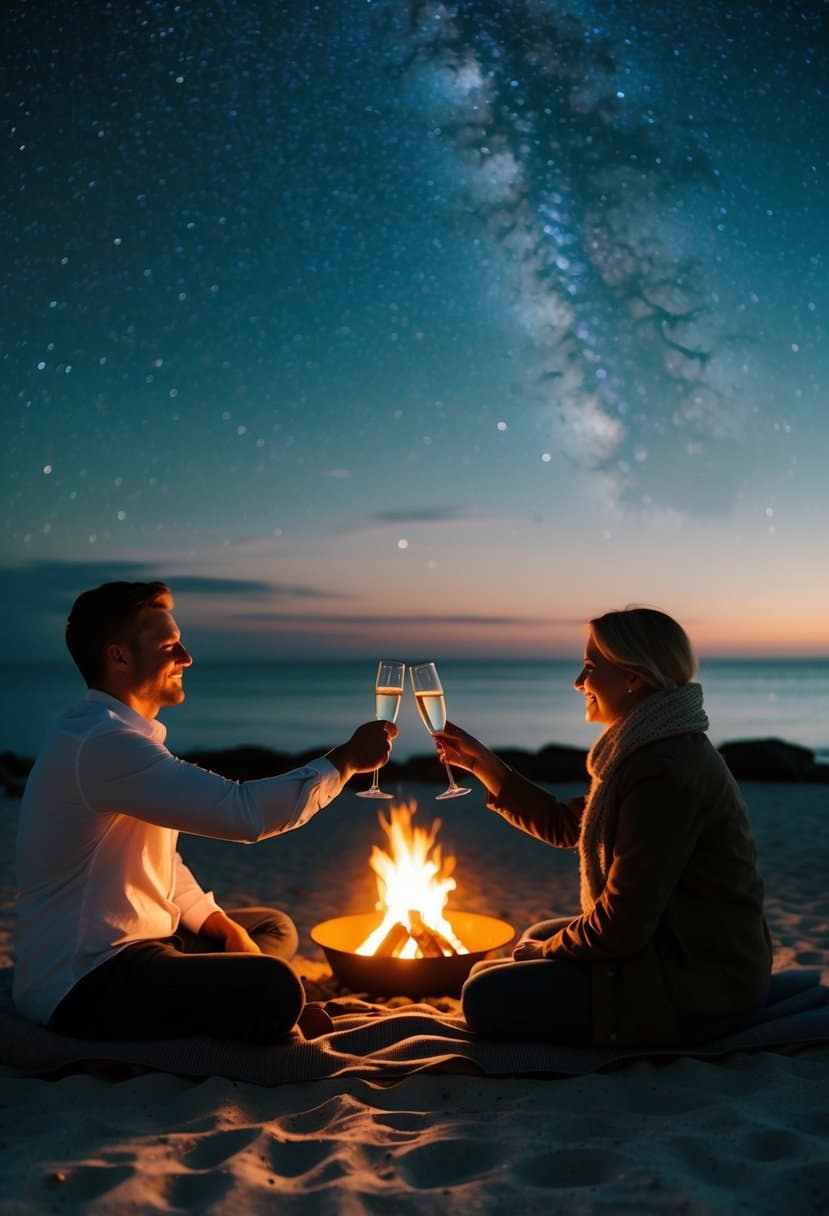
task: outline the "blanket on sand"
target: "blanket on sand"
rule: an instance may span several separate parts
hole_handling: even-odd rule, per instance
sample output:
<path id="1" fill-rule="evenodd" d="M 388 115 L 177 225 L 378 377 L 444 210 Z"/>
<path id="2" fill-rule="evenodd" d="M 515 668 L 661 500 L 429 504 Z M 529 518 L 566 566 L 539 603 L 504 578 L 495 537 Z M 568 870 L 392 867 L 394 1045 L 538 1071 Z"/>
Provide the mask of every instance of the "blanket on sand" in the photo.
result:
<path id="1" fill-rule="evenodd" d="M 632 1060 L 687 1056 L 706 1058 L 755 1049 L 784 1049 L 829 1041 L 829 987 L 820 984 L 820 972 L 808 970 L 781 971 L 773 977 L 768 1003 L 743 1030 L 718 1040 L 686 1047 L 645 1047 L 614 1050 L 539 1042 L 496 1042 L 477 1038 L 468 1031 L 462 1018 L 444 1014 L 427 1005 L 414 1004 L 391 1010 L 359 1000 L 332 1000 L 325 1006 L 333 1018 L 334 1030 L 309 1042 L 296 1032 L 286 1040 L 263 1046 L 198 1037 L 184 1039 L 119 1042 L 82 1040 L 60 1035 L 17 1014 L 11 999 L 11 968 L 0 969 L 0 1063 L 29 1076 L 63 1075 L 73 1071 L 117 1071 L 131 1067 L 193 1077 L 216 1076 L 267 1086 L 337 1077 L 391 1080 L 423 1071 L 476 1073 L 487 1076 L 576 1076 L 590 1073 Z"/>

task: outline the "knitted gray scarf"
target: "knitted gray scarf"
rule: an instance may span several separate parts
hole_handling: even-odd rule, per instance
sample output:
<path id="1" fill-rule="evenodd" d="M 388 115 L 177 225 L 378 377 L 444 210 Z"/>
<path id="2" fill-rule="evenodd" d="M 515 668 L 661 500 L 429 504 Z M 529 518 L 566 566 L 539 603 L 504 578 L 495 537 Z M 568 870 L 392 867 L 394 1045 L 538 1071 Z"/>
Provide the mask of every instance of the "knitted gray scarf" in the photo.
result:
<path id="1" fill-rule="evenodd" d="M 610 868 L 616 832 L 618 808 L 617 795 L 618 771 L 624 760 L 639 748 L 651 742 L 682 734 L 707 731 L 709 723 L 703 705 L 702 687 L 697 683 L 689 683 L 677 688 L 651 694 L 627 715 L 604 731 L 588 754 L 587 766 L 591 779 L 579 840 L 581 897 L 582 913 L 589 914 L 604 889 Z"/>

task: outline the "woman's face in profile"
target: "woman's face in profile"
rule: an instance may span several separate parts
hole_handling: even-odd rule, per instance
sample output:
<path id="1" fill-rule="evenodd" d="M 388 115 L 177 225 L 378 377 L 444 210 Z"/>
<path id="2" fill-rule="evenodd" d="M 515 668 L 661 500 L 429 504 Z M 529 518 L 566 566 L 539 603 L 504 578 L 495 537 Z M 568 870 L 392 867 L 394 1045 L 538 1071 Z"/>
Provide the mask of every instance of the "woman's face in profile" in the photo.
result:
<path id="1" fill-rule="evenodd" d="M 585 696 L 585 721 L 610 725 L 620 720 L 636 704 L 636 699 L 628 691 L 631 687 L 631 674 L 605 658 L 598 649 L 591 632 L 588 636 L 584 656 L 584 666 L 575 681 L 575 688 Z"/>

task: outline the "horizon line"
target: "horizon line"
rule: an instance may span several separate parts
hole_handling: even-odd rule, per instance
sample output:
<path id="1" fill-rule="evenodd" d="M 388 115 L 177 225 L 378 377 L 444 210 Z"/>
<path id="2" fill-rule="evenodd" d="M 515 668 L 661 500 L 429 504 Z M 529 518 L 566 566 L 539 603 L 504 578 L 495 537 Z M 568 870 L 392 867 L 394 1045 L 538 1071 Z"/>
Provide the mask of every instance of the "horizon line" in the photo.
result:
<path id="1" fill-rule="evenodd" d="M 377 662 L 376 651 L 369 654 L 343 654 L 339 656 L 313 654 L 252 656 L 194 656 L 194 667 L 206 664 L 216 665 L 286 663 L 311 663 L 316 664 Z M 771 662 L 788 663 L 829 662 L 829 650 L 825 653 L 785 653 L 777 652 L 697 654 L 699 664 L 718 662 Z M 574 653 L 526 655 L 489 654 L 442 656 L 439 662 L 456 664 L 471 663 L 517 663 L 572 662 L 576 657 Z M 0 666 L 37 665 L 49 666 L 62 665 L 74 666 L 71 657 L 67 655 L 0 657 Z M 408 665 L 426 660 L 418 657 L 411 660 L 402 658 Z"/>

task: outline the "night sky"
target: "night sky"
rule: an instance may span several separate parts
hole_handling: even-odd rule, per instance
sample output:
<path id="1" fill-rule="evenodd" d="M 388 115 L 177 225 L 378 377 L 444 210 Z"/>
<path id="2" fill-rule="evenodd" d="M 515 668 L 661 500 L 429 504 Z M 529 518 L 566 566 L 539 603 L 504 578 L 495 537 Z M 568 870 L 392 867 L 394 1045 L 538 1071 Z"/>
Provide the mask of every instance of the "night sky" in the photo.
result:
<path id="1" fill-rule="evenodd" d="M 5 603 L 0 659 L 62 655 L 62 620 L 79 591 L 111 578 L 165 578 L 173 587 L 185 640 L 200 657 L 550 655 L 579 651 L 584 618 L 630 602 L 656 604 L 682 619 L 703 654 L 826 654 L 829 565 L 825 559 L 829 468 L 827 3 L 566 3 L 496 0 L 461 3 L 104 3 L 43 0 L 7 4 L 3 20 L 0 340 L 3 419 L 1 573 Z"/>

